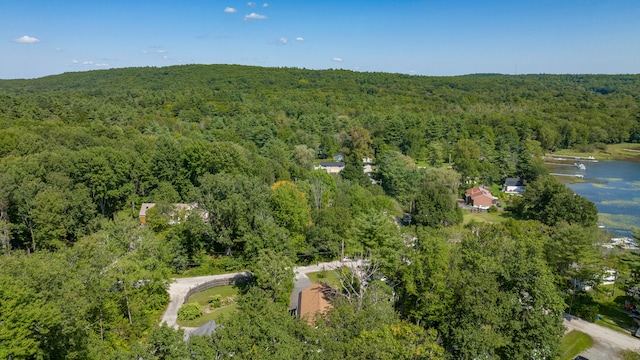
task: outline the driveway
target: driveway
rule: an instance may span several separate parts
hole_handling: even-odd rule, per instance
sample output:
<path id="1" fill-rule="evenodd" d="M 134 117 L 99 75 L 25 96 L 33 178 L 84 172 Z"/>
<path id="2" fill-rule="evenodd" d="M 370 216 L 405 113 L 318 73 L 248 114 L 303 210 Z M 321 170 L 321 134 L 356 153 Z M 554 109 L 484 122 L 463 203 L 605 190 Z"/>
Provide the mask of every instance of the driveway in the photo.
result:
<path id="1" fill-rule="evenodd" d="M 178 309 L 184 304 L 186 296 L 191 288 L 195 287 L 202 284 L 217 280 L 223 280 L 231 279 L 237 276 L 250 273 L 240 272 L 238 273 L 233 273 L 217 275 L 173 279 L 168 290 L 170 297 L 170 301 L 166 310 L 162 318 L 161 323 L 165 323 L 169 326 L 178 329 L 177 318 Z"/>
<path id="2" fill-rule="evenodd" d="M 591 360 L 607 360 L 620 359 L 620 352 L 624 350 L 640 351 L 640 339 L 634 337 L 581 319 L 568 314 L 563 314 L 564 324 L 568 330 L 576 330 L 587 334 L 593 338 L 594 342 L 594 346 L 579 354 Z"/>
<path id="3" fill-rule="evenodd" d="M 170 301 L 167 308 L 162 317 L 161 323 L 165 323 L 169 326 L 178 329 L 177 320 L 178 309 L 184 304 L 186 296 L 191 288 L 195 287 L 202 284 L 217 280 L 234 278 L 239 275 L 246 275 L 246 272 L 234 273 L 216 275 L 174 279 L 169 287 L 168 292 L 170 296 Z M 311 284 L 311 282 L 305 274 L 325 270 L 338 269 L 341 265 L 340 261 L 329 262 L 319 263 L 315 265 L 296 267 L 294 268 L 295 278 L 295 286 L 291 298 L 292 304 L 291 308 L 297 308 L 298 293 Z M 353 261 L 345 261 L 345 265 L 359 265 L 361 262 Z"/>

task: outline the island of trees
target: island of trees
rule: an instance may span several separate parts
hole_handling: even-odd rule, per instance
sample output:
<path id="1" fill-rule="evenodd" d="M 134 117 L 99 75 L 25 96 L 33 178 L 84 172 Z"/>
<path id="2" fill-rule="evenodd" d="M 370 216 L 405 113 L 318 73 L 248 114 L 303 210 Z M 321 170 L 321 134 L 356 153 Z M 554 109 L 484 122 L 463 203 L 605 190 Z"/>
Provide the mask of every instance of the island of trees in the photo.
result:
<path id="1" fill-rule="evenodd" d="M 183 359 L 187 358 L 360 359 L 554 359 L 563 334 L 562 313 L 566 311 L 593 320 L 599 311 L 593 293 L 583 291 L 585 283 L 596 288 L 605 269 L 617 268 L 628 289 L 640 282 L 640 263 L 631 252 L 602 250 L 606 235 L 597 228 L 596 206 L 550 176 L 543 163 L 543 154 L 566 149 L 584 152 L 604 151 L 614 144 L 640 142 L 640 75 L 476 75 L 456 77 L 429 77 L 394 74 L 214 65 L 117 69 L 65 74 L 31 80 L 0 80 L 0 359 Z M 158 324 L 168 302 L 167 287 L 172 277 L 248 270 L 256 274 L 239 297 L 238 308 L 213 335 L 183 340 L 182 332 Z M 353 286 L 357 295 L 336 289 L 332 309 L 317 318 L 314 327 L 289 315 L 287 310 L 293 266 L 338 259 L 344 253 L 365 259 L 376 268 Z M 501 195 L 493 221 L 475 221 L 457 202 L 468 188 L 478 185 L 496 189 L 508 177 L 523 178 L 526 188 L 521 197 Z M 337 154 L 342 156 L 345 167 L 336 176 L 313 168 L 321 161 L 333 161 Z M 147 211 L 144 226 L 138 217 L 142 203 L 157 204 Z M 363 172 L 363 159 L 372 159 L 372 175 Z M 174 204 L 195 204 L 193 210 L 177 211 Z"/>

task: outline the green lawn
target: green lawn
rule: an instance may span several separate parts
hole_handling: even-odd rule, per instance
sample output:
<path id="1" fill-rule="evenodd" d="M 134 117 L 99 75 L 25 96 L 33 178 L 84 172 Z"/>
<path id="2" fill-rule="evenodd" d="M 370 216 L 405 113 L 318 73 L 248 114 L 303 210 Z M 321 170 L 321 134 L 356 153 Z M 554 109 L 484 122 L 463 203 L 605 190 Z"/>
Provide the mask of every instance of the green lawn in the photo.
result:
<path id="1" fill-rule="evenodd" d="M 498 212 L 490 213 L 486 211 L 473 212 L 469 211 L 463 211 L 463 226 L 473 221 L 479 222 L 492 223 L 499 223 L 504 222 L 509 218 L 505 216 L 504 217 L 504 213 Z"/>
<path id="2" fill-rule="evenodd" d="M 574 330 L 572 330 L 562 338 L 560 346 L 560 360 L 571 360 L 581 352 L 593 346 L 593 339 L 588 335 L 584 333 Z"/>
<path id="3" fill-rule="evenodd" d="M 327 282 L 331 286 L 335 288 L 340 288 L 340 283 L 336 274 L 334 270 L 323 270 L 325 271 L 307 273 L 307 277 L 314 283 L 319 281 L 322 282 Z"/>
<path id="4" fill-rule="evenodd" d="M 234 285 L 226 285 L 212 288 L 195 294 L 188 299 L 187 303 L 197 303 L 204 308 L 208 306 L 210 297 L 215 295 L 219 295 L 224 303 L 224 299 L 229 299 L 237 295 L 241 289 Z M 203 325 L 210 320 L 214 320 L 219 323 L 224 323 L 224 318 L 236 311 L 237 307 L 236 302 L 232 302 L 228 305 L 223 306 L 214 309 L 209 312 L 205 312 L 203 315 L 196 319 L 188 321 L 177 321 L 178 325 L 186 327 L 198 327 Z"/>
<path id="5" fill-rule="evenodd" d="M 188 327 L 199 327 L 211 320 L 215 320 L 217 324 L 218 323 L 224 323 L 224 318 L 227 317 L 236 311 L 237 307 L 237 304 L 230 305 L 218 308 L 213 311 L 209 313 L 205 313 L 197 319 L 186 321 L 182 321 L 178 320 L 177 323 L 179 326 Z"/>
<path id="6" fill-rule="evenodd" d="M 227 285 L 225 286 L 220 286 L 216 287 L 197 293 L 190 297 L 187 303 L 197 303 L 203 306 L 207 305 L 211 296 L 218 295 L 223 299 L 239 294 L 239 288 L 235 285 Z"/>

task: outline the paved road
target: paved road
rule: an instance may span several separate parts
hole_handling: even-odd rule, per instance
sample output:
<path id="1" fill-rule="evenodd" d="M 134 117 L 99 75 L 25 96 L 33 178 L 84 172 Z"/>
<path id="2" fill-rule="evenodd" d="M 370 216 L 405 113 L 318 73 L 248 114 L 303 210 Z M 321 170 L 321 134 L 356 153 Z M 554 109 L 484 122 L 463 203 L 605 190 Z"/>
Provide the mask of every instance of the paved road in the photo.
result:
<path id="1" fill-rule="evenodd" d="M 569 330 L 578 330 L 591 336 L 594 341 L 594 346 L 580 354 L 590 360 L 606 360 L 619 359 L 619 353 L 623 350 L 640 351 L 640 339 L 613 330 L 581 319 L 567 314 L 563 314 L 564 324 Z"/>
<path id="2" fill-rule="evenodd" d="M 178 310 L 184 303 L 186 295 L 191 288 L 211 281 L 223 279 L 229 279 L 239 275 L 249 274 L 242 272 L 240 273 L 233 273 L 217 275 L 173 279 L 168 290 L 170 297 L 170 302 L 162 318 L 161 323 L 165 323 L 169 326 L 177 329 L 179 327 L 176 322 Z M 298 293 L 311 283 L 306 274 L 310 272 L 317 272 L 325 269 L 329 270 L 339 268 L 341 261 L 335 261 L 333 262 L 327 262 L 309 266 L 294 267 L 295 277 L 295 287 L 291 297 L 292 301 L 295 296 L 295 305 L 291 307 L 297 307 Z M 344 262 L 348 265 L 361 263 L 354 261 Z"/>

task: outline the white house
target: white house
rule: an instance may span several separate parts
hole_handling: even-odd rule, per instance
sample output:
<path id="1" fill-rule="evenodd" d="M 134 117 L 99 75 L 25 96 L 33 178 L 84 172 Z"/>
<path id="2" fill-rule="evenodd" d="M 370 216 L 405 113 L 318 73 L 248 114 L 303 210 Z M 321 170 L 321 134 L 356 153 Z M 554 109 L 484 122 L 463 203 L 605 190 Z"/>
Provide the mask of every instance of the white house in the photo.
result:
<path id="1" fill-rule="evenodd" d="M 519 194 L 523 191 L 525 190 L 524 182 L 522 178 L 506 178 L 505 182 L 503 186 L 503 192 L 510 194 Z"/>
<path id="2" fill-rule="evenodd" d="M 317 170 L 321 169 L 326 171 L 330 174 L 337 174 L 344 169 L 346 163 L 342 162 L 321 162 L 320 164 L 314 167 L 316 171 Z"/>

